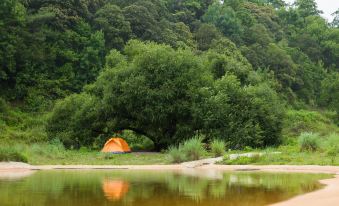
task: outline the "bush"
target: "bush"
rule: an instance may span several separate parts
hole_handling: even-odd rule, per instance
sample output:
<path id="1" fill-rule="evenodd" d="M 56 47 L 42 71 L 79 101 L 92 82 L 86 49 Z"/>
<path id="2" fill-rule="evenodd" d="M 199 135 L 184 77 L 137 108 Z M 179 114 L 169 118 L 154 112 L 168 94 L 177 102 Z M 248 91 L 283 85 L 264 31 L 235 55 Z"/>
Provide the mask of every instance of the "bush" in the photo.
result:
<path id="1" fill-rule="evenodd" d="M 222 156 L 225 152 L 225 145 L 224 141 L 220 140 L 214 139 L 211 143 L 210 145 L 212 154 L 216 157 Z"/>
<path id="2" fill-rule="evenodd" d="M 300 147 L 300 151 L 305 151 L 314 152 L 318 150 L 320 146 L 319 137 L 319 135 L 315 133 L 303 133 L 298 137 Z"/>
<path id="3" fill-rule="evenodd" d="M 170 155 L 171 162 L 175 163 L 179 163 L 184 161 L 185 159 L 185 157 L 181 150 L 177 147 L 173 146 L 171 146 L 168 151 L 169 157 Z"/>
<path id="4" fill-rule="evenodd" d="M 200 159 L 200 157 L 204 155 L 205 151 L 202 141 L 202 137 L 198 137 L 200 136 L 187 140 L 181 145 L 180 149 L 184 154 L 186 158 L 188 161 L 196 160 Z"/>
<path id="5" fill-rule="evenodd" d="M 18 151 L 17 149 L 9 147 L 0 147 L 0 161 L 11 161 L 24 162 L 28 162 L 28 161 L 27 157 Z"/>
<path id="6" fill-rule="evenodd" d="M 281 125 L 284 115 L 284 108 L 276 92 L 267 85 L 261 84 L 263 85 L 249 86 L 244 88 L 236 77 L 232 75 L 226 75 L 215 82 L 214 95 L 211 95 L 206 104 L 207 108 L 200 112 L 205 115 L 204 129 L 203 132 L 208 137 L 217 137 L 223 140 L 229 145 L 231 149 L 242 149 L 247 146 L 250 146 L 254 148 L 264 147 L 272 145 L 278 145 L 281 141 Z"/>
<path id="7" fill-rule="evenodd" d="M 138 134 L 130 130 L 124 130 L 121 135 L 121 136 L 129 145 L 132 151 L 150 151 L 154 149 L 154 145 L 153 141 L 149 138 L 143 135 Z"/>

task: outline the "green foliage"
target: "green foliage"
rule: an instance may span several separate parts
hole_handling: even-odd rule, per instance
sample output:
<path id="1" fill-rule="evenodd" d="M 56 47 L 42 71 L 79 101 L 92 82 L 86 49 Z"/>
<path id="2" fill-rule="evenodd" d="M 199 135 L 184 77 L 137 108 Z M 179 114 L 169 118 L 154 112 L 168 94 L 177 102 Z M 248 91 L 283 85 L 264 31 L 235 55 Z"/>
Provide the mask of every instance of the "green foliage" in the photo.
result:
<path id="1" fill-rule="evenodd" d="M 152 151 L 154 148 L 154 144 L 152 140 L 147 137 L 143 135 L 138 134 L 130 130 L 124 130 L 120 135 L 129 145 L 132 151 Z"/>
<path id="2" fill-rule="evenodd" d="M 338 93 L 339 87 L 339 72 L 334 72 L 336 73 L 330 74 L 327 76 L 328 77 L 324 79 L 321 84 L 321 89 L 322 91 L 320 99 L 322 105 L 325 106 L 327 105 L 328 107 L 337 113 L 337 119 L 335 120 L 338 125 L 339 125 L 339 91 Z"/>
<path id="3" fill-rule="evenodd" d="M 326 113 L 314 111 L 300 110 L 288 110 L 286 113 L 286 117 L 283 124 L 283 135 L 289 137 L 296 138 L 300 133 L 305 132 L 309 132 L 318 133 L 322 136 L 328 135 L 334 132 L 339 132 L 337 127 L 332 119 L 332 115 L 336 118 L 336 113 L 331 112 L 326 115 Z"/>
<path id="4" fill-rule="evenodd" d="M 200 136 L 196 136 L 192 138 L 184 141 L 185 142 L 180 143 L 178 147 L 173 146 L 173 145 L 169 147 L 168 151 L 168 155 L 170 156 L 172 162 L 175 163 L 179 163 L 185 161 L 190 161 L 199 160 L 202 156 L 206 154 L 206 151 L 202 142 L 203 138 Z"/>
<path id="5" fill-rule="evenodd" d="M 0 98 L 0 115 L 3 115 L 8 113 L 9 111 L 8 105 L 7 104 L 4 99 Z"/>
<path id="6" fill-rule="evenodd" d="M 327 156 L 331 158 L 331 163 L 334 164 L 339 153 L 339 134 L 335 133 L 332 133 L 332 134 L 328 136 L 324 145 L 326 149 L 326 152 Z"/>
<path id="7" fill-rule="evenodd" d="M 78 148 L 78 149 L 82 146 L 95 146 L 91 144 L 94 142 L 93 137 L 96 137 L 95 133 L 96 128 L 101 126 L 99 122 L 95 122 L 95 115 L 97 114 L 96 107 L 94 103 L 93 97 L 87 94 L 78 94 L 76 95 L 72 95 L 68 97 L 63 101 L 57 103 L 48 119 L 46 131 L 47 130 L 48 135 L 49 139 L 60 139 L 67 148 Z M 103 142 L 106 140 L 102 140 L 102 144 Z"/>
<path id="8" fill-rule="evenodd" d="M 0 137 L 7 139 L 18 139 L 28 142 L 46 140 L 46 129 L 50 140 L 58 137 L 67 148 L 100 148 L 107 138 L 117 131 L 132 130 L 138 135 L 148 136 L 153 142 L 155 149 L 161 150 L 172 144 L 177 144 L 198 131 L 207 137 L 208 141 L 214 138 L 222 139 L 232 148 L 240 149 L 249 146 L 256 148 L 280 144 L 285 101 L 293 109 L 320 109 L 333 111 L 334 121 L 321 114 L 302 111 L 294 112 L 288 111 L 284 134 L 289 137 L 295 137 L 304 131 L 319 131 L 321 136 L 337 129 L 333 122 L 339 124 L 338 84 L 339 48 L 338 11 L 331 25 L 322 18 L 314 0 L 297 0 L 292 8 L 280 0 L 256 1 L 228 1 L 222 2 L 211 0 L 149 0 L 75 1 L 69 0 L 47 1 L 37 0 L 31 1 L 1 0 L 0 8 Z M 40 121 L 33 112 L 43 113 L 51 110 L 56 100 L 61 98 L 53 109 L 45 130 L 44 119 Z M 135 142 L 135 149 L 151 149 L 150 140 L 142 142 Z M 21 108 L 12 110 L 12 104 Z M 1 98 L 11 106 L 6 107 Z M 306 117 L 306 121 L 297 120 Z"/>
<path id="9" fill-rule="evenodd" d="M 246 87 L 244 88 L 240 87 L 240 83 L 235 76 L 227 75 L 215 82 L 214 93 L 209 98 L 204 111 L 207 111 L 204 117 L 205 121 L 204 131 L 207 135 L 207 137 L 217 137 L 224 140 L 232 149 L 241 149 L 246 146 L 250 146 L 256 148 L 279 144 L 281 136 L 281 125 L 284 113 L 283 108 L 279 99 L 274 91 L 270 89 L 268 85 L 261 85 Z"/>
<path id="10" fill-rule="evenodd" d="M 203 138 L 201 136 L 197 136 L 183 142 L 179 147 L 180 151 L 185 155 L 185 159 L 189 161 L 196 160 L 200 159 L 205 153 L 205 150 L 202 142 Z"/>
<path id="11" fill-rule="evenodd" d="M 183 153 L 180 149 L 180 148 L 174 146 L 170 146 L 168 150 L 168 155 L 170 156 L 172 164 L 173 163 L 180 163 L 184 161 L 186 159 Z"/>
<path id="12" fill-rule="evenodd" d="M 0 145 L 0 161 L 9 161 L 24 162 L 28 162 L 28 161 L 27 157 L 15 148 L 13 148 L 6 146 L 2 145 L 1 147 Z"/>
<path id="13" fill-rule="evenodd" d="M 242 31 L 240 20 L 236 18 L 236 14 L 234 10 L 231 7 L 225 6 L 220 3 L 214 3 L 214 4 L 210 6 L 206 12 L 203 17 L 204 22 L 213 24 L 222 31 L 223 34 L 237 40 L 236 38 L 241 35 Z"/>
<path id="14" fill-rule="evenodd" d="M 94 23 L 94 27 L 99 30 L 103 31 L 105 35 L 105 39 L 106 49 L 110 50 L 114 48 L 121 49 L 125 43 L 130 37 L 131 30 L 129 22 L 125 20 L 125 18 L 122 13 L 121 9 L 117 6 L 111 4 L 107 4 L 97 11 L 95 15 Z"/>
<path id="15" fill-rule="evenodd" d="M 219 157 L 223 155 L 225 152 L 226 146 L 224 141 L 216 139 L 214 139 L 210 144 L 210 148 L 212 153 L 215 157 Z"/>
<path id="16" fill-rule="evenodd" d="M 223 164 L 230 165 L 248 165 L 256 163 L 261 159 L 261 156 L 259 155 L 254 155 L 253 157 L 241 156 L 235 159 L 230 160 L 226 154 L 226 157 L 224 159 Z"/>
<path id="17" fill-rule="evenodd" d="M 320 147 L 320 138 L 318 134 L 312 133 L 302 133 L 298 138 L 300 149 L 300 151 L 306 151 L 313 152 L 317 151 Z"/>

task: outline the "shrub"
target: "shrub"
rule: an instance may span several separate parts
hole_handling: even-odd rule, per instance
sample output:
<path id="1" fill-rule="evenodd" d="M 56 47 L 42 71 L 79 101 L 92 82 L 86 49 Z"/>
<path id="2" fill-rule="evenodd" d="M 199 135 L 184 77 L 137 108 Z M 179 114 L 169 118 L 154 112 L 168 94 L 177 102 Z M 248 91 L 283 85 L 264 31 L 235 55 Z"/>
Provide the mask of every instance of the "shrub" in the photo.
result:
<path id="1" fill-rule="evenodd" d="M 17 149 L 9 147 L 0 147 L 0 161 L 13 161 L 24 162 L 28 162 L 28 161 L 27 157 L 18 151 Z"/>
<path id="2" fill-rule="evenodd" d="M 254 148 L 264 147 L 272 145 L 278 145 L 281 141 L 281 130 L 284 108 L 276 92 L 267 85 L 259 85 L 243 88 L 240 81 L 234 75 L 226 75 L 222 78 L 215 81 L 214 95 L 211 95 L 207 102 L 207 109 L 206 109 L 200 113 L 206 113 L 203 132 L 208 137 L 218 137 L 228 143 L 231 149 L 242 149 L 247 146 L 250 146 Z"/>
<path id="3" fill-rule="evenodd" d="M 221 140 L 214 139 L 211 143 L 211 146 L 210 144 L 212 154 L 216 157 L 222 156 L 225 152 L 225 142 Z"/>
<path id="4" fill-rule="evenodd" d="M 171 162 L 175 163 L 179 163 L 184 161 L 185 159 L 185 157 L 181 150 L 177 147 L 173 146 L 171 146 L 168 151 L 168 153 L 171 159 Z"/>
<path id="5" fill-rule="evenodd" d="M 202 137 L 198 136 L 196 136 L 191 139 L 187 140 L 181 145 L 180 149 L 184 154 L 187 160 L 189 161 L 201 159 L 199 158 L 204 155 L 205 151 L 202 141 Z"/>
<path id="6" fill-rule="evenodd" d="M 318 150 L 320 146 L 319 137 L 319 135 L 315 133 L 303 133 L 299 136 L 298 140 L 299 139 L 300 150 L 303 151 L 308 151 L 313 152 Z"/>
<path id="7" fill-rule="evenodd" d="M 170 157 L 172 160 L 172 162 L 177 163 L 185 161 L 191 161 L 200 159 L 205 153 L 206 151 L 204 148 L 202 141 L 203 137 L 197 136 L 190 139 L 189 139 L 180 144 L 178 147 L 172 146 L 169 148 L 168 153 Z"/>
<path id="8" fill-rule="evenodd" d="M 154 149 L 154 145 L 153 141 L 149 138 L 143 135 L 138 134 L 130 130 L 124 130 L 121 135 L 126 141 L 129 145 L 132 151 L 150 151 Z"/>

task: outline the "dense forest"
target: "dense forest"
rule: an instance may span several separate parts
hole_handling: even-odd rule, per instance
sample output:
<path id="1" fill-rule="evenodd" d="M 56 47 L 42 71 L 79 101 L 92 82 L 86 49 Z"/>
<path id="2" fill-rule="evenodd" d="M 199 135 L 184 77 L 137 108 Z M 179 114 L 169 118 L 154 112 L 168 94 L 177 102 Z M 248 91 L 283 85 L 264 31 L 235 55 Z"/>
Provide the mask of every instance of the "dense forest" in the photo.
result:
<path id="1" fill-rule="evenodd" d="M 49 139 L 57 138 L 68 148 L 93 147 L 101 144 L 115 132 L 130 130 L 150 138 L 159 150 L 196 135 L 202 135 L 206 139 L 219 138 L 225 140 L 230 148 L 263 147 L 280 144 L 282 140 L 282 125 L 286 108 L 336 111 L 335 120 L 339 125 L 339 10 L 333 14 L 334 20 L 329 22 L 323 18 L 314 0 L 298 0 L 291 6 L 280 0 L 163 0 L 0 0 L 0 113 L 5 113 L 6 107 L 17 108 L 26 113 L 49 113 L 45 127 Z"/>

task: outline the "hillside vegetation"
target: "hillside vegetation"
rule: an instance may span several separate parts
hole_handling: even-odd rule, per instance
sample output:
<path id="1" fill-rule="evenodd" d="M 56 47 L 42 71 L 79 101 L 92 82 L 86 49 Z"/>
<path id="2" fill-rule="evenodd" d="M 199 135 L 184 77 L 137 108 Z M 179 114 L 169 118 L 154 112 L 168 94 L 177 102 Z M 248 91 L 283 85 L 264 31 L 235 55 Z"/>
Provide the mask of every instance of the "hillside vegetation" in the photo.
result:
<path id="1" fill-rule="evenodd" d="M 212 150 L 221 145 L 227 149 L 238 150 L 249 148 L 271 148 L 297 144 L 297 138 L 307 133 L 316 134 L 315 140 L 338 135 L 339 115 L 339 10 L 333 14 L 334 19 L 331 23 L 323 18 L 314 0 L 297 0 L 292 6 L 281 0 L 181 0 L 28 0 L 1 0 L 0 5 L 0 142 L 5 143 L 0 153 L 4 160 L 18 158 L 24 160 L 26 156 L 34 157 L 35 153 L 29 145 L 43 148 L 55 145 L 64 152 L 99 150 L 108 138 L 118 134 L 125 138 L 135 151 L 146 150 L 162 151 L 198 136 L 205 145 L 214 142 Z M 8 148 L 13 148 L 21 143 L 17 152 L 25 157 L 9 152 Z"/>

